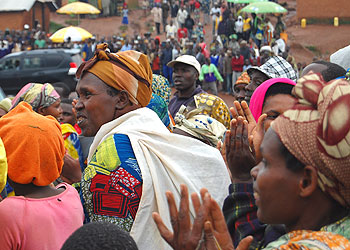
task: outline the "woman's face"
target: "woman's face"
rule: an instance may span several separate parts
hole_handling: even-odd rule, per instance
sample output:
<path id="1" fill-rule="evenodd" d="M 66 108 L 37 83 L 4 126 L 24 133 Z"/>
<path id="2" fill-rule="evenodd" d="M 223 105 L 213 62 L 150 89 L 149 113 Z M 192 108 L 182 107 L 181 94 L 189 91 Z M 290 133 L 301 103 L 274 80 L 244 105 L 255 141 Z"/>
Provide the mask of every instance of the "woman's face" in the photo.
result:
<path id="1" fill-rule="evenodd" d="M 297 216 L 303 213 L 302 209 L 298 205 L 301 201 L 299 196 L 298 185 L 302 178 L 302 174 L 300 174 L 293 172 L 286 167 L 286 161 L 284 156 L 281 152 L 282 144 L 277 134 L 270 128 L 267 132 L 261 146 L 261 151 L 263 158 L 262 162 L 251 170 L 251 174 L 254 180 L 254 196 L 257 207 L 258 205 L 257 215 L 259 220 L 265 223 L 272 224 L 284 224 L 288 226 L 293 225 L 297 220 Z"/>
<path id="2" fill-rule="evenodd" d="M 254 70 L 250 75 L 250 79 L 251 79 L 250 83 L 246 86 L 246 95 L 245 99 L 249 104 L 252 95 L 256 88 L 265 81 L 269 79 L 265 74 L 257 70 Z"/>
<path id="3" fill-rule="evenodd" d="M 115 103 L 116 96 L 112 96 L 107 93 L 108 86 L 101 80 L 97 77 L 91 73 L 85 73 L 81 80 L 77 83 L 76 91 L 79 96 L 79 100 L 75 107 L 77 111 L 77 123 L 82 130 L 83 136 L 95 136 L 97 132 L 103 124 L 107 123 L 115 119 L 116 107 L 116 101 Z"/>
<path id="4" fill-rule="evenodd" d="M 246 89 L 246 84 L 235 84 L 234 87 L 234 96 L 237 101 L 242 102 L 244 99 L 245 101 L 246 92 L 245 87 Z"/>
<path id="5" fill-rule="evenodd" d="M 267 114 L 267 118 L 264 122 L 264 126 L 266 132 L 270 126 L 272 121 L 274 120 L 281 114 L 287 110 L 293 107 L 294 105 L 297 101 L 295 98 L 290 95 L 286 94 L 276 94 L 278 95 L 270 96 L 266 99 L 262 110 L 262 114 Z"/>
<path id="6" fill-rule="evenodd" d="M 60 103 L 61 105 L 61 100 L 60 98 L 55 101 L 57 102 L 55 102 L 48 107 L 43 108 L 39 109 L 38 113 L 39 113 L 46 116 L 46 115 L 50 115 L 54 117 L 58 120 L 61 118 L 62 112 L 63 112 Z"/>

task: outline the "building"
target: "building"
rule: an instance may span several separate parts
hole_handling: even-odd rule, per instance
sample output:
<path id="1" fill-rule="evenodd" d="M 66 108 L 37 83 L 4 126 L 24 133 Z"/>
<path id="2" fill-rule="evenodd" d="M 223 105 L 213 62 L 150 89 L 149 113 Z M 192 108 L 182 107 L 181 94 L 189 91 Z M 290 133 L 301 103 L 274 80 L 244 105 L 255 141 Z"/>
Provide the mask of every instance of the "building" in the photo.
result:
<path id="1" fill-rule="evenodd" d="M 346 19 L 350 19 L 350 9 L 349 0 L 297 0 L 297 14 L 298 20 L 304 18 L 309 19 L 307 18 L 318 19 L 332 19 L 335 17 Z"/>
<path id="2" fill-rule="evenodd" d="M 50 10 L 55 10 L 54 0 L 1 0 L 0 9 L 0 30 L 10 29 L 19 30 L 23 30 L 24 25 L 27 24 L 32 28 L 39 24 L 41 25 L 43 30 L 47 32 L 49 31 L 50 17 Z"/>

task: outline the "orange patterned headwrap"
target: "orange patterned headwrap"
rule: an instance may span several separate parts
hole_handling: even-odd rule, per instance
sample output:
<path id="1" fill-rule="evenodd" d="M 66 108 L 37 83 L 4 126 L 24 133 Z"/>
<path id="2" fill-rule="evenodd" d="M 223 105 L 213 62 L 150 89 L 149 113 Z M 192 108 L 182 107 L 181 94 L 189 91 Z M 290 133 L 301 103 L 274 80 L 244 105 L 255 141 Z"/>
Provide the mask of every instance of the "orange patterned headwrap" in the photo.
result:
<path id="1" fill-rule="evenodd" d="M 27 184 L 32 183 L 37 186 L 45 186 L 50 184 L 60 176 L 63 164 L 63 159 L 65 152 L 64 143 L 59 123 L 54 117 L 41 115 L 33 111 L 31 106 L 25 102 L 21 102 L 7 114 L 0 119 L 0 136 L 3 141 L 5 147 L 8 166 L 8 177 L 13 181 L 20 184 Z"/>
<path id="2" fill-rule="evenodd" d="M 238 78 L 235 84 L 235 85 L 242 84 L 247 84 L 247 86 L 250 82 L 250 78 L 247 72 L 243 72 Z"/>
<path id="3" fill-rule="evenodd" d="M 139 104 L 143 107 L 147 106 L 151 98 L 152 90 L 151 86 L 152 82 L 152 71 L 147 56 L 139 52 L 131 50 L 117 53 L 110 53 L 108 50 L 108 45 L 105 43 L 97 45 L 94 57 L 88 61 L 81 64 L 76 74 L 77 78 L 80 79 L 86 71 L 92 73 L 108 85 L 118 90 L 126 90 L 129 94 L 131 101 L 136 104 Z"/>
<path id="4" fill-rule="evenodd" d="M 349 169 L 350 163 L 350 84 L 345 80 L 335 80 L 328 83 L 324 82 L 323 76 L 311 73 L 298 80 L 293 93 L 298 97 L 298 102 L 292 109 L 285 112 L 281 115 L 272 123 L 272 127 L 279 136 L 282 142 L 293 155 L 304 164 L 315 167 L 318 171 L 318 183 L 321 189 L 332 197 L 343 206 L 350 207 L 350 173 Z"/>

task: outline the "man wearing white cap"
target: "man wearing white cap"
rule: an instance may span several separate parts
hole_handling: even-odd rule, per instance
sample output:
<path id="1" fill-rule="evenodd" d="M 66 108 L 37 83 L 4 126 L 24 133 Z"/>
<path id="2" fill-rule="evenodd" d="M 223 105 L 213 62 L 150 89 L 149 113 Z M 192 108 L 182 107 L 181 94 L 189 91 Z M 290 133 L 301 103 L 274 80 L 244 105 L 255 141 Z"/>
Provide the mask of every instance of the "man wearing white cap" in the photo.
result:
<path id="1" fill-rule="evenodd" d="M 188 55 L 183 55 L 176 58 L 176 60 L 171 61 L 166 65 L 173 68 L 173 80 L 175 87 L 176 91 L 168 106 L 170 113 L 174 118 L 182 104 L 186 106 L 193 101 L 194 101 L 193 97 L 197 94 L 202 93 L 206 93 L 200 86 L 196 87 L 196 83 L 199 77 L 200 72 L 201 68 L 200 64 L 194 56 Z"/>

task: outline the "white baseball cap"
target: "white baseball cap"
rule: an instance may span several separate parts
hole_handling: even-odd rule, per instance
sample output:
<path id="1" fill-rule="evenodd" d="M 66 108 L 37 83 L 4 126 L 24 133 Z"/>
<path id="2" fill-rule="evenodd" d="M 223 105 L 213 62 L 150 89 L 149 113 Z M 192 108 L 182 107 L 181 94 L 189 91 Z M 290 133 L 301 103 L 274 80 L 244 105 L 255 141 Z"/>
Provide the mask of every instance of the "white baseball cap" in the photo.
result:
<path id="1" fill-rule="evenodd" d="M 198 74 L 200 74 L 200 70 L 201 68 L 200 64 L 194 56 L 190 55 L 184 55 L 177 57 L 175 60 L 171 61 L 167 64 L 168 67 L 172 67 L 173 68 L 176 63 L 183 63 L 194 67 L 198 72 Z"/>

